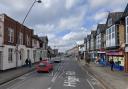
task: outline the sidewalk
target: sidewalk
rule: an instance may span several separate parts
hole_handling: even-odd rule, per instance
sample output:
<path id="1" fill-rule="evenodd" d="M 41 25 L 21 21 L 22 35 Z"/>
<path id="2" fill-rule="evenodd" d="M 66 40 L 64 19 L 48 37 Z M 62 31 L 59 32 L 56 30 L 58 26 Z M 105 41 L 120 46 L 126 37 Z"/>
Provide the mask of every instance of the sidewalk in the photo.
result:
<path id="1" fill-rule="evenodd" d="M 33 71 L 35 69 L 34 66 L 36 64 L 33 64 L 32 67 L 23 67 L 15 68 L 3 71 L 0 71 L 0 85 L 7 82 L 20 76 L 29 72 Z"/>
<path id="2" fill-rule="evenodd" d="M 97 78 L 99 78 L 97 79 L 101 81 L 99 82 L 102 82 L 107 88 L 108 89 L 128 89 L 128 73 L 126 73 L 122 71 L 118 71 L 116 70 L 112 71 L 111 72 L 110 67 L 106 66 L 103 66 L 99 64 L 96 64 L 93 62 L 89 64 L 89 67 L 87 67 L 84 61 L 79 62 L 84 66 L 82 67 L 84 67 Z"/>

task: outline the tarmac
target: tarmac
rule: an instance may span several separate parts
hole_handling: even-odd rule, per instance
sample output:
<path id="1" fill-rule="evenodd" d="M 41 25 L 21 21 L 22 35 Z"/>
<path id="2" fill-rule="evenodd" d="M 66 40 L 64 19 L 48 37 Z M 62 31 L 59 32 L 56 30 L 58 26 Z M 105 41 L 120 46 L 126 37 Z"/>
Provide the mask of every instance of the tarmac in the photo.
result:
<path id="1" fill-rule="evenodd" d="M 84 60 L 80 61 L 80 62 L 84 68 L 88 70 L 91 74 L 93 74 L 95 78 L 99 80 L 106 88 L 107 89 L 128 89 L 128 73 L 124 72 L 125 71 L 120 71 L 116 70 L 112 71 L 111 70 L 109 66 L 104 66 L 100 64 L 97 64 L 93 62 L 89 63 L 91 64 L 86 64 Z"/>

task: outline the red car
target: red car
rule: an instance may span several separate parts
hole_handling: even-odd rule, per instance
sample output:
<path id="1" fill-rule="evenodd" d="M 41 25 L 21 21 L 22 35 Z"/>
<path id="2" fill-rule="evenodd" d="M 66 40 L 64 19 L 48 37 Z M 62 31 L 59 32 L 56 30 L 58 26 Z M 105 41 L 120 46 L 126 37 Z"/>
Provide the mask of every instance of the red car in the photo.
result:
<path id="1" fill-rule="evenodd" d="M 36 65 L 36 71 L 39 72 L 51 72 L 49 71 L 53 69 L 53 64 L 51 64 L 47 61 L 41 61 L 40 63 Z"/>

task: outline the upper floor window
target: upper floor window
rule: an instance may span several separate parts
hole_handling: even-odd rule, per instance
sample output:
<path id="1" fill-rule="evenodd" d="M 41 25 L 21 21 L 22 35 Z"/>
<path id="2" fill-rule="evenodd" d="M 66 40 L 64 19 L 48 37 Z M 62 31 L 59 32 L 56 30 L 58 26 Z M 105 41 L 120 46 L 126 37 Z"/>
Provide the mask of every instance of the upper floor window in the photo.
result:
<path id="1" fill-rule="evenodd" d="M 100 29 L 98 29 L 97 32 L 97 34 L 100 34 Z"/>
<path id="2" fill-rule="evenodd" d="M 27 46 L 31 45 L 30 44 L 30 38 L 27 34 L 26 37 Z"/>
<path id="3" fill-rule="evenodd" d="M 128 44 L 128 15 L 125 19 L 126 25 L 126 44 Z"/>
<path id="4" fill-rule="evenodd" d="M 14 29 L 8 28 L 8 42 L 9 42 L 13 43 L 14 41 Z"/>
<path id="5" fill-rule="evenodd" d="M 108 19 L 108 26 L 111 26 L 112 24 L 112 18 Z"/>
<path id="6" fill-rule="evenodd" d="M 114 46 L 115 46 L 115 25 L 112 26 L 106 30 L 106 43 L 107 47 Z"/>
<path id="7" fill-rule="evenodd" d="M 19 40 L 20 44 L 23 44 L 23 33 L 21 31 L 19 35 Z"/>

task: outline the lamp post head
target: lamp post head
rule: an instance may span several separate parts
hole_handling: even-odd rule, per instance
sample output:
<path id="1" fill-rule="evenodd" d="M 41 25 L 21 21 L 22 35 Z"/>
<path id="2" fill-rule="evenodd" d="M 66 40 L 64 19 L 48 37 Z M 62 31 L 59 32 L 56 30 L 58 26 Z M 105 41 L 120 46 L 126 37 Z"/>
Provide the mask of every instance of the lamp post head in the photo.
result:
<path id="1" fill-rule="evenodd" d="M 39 3 L 42 3 L 42 1 L 40 0 L 36 1 Z"/>

